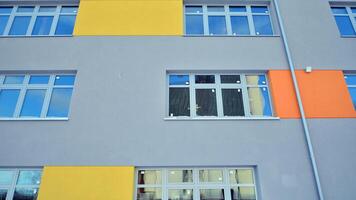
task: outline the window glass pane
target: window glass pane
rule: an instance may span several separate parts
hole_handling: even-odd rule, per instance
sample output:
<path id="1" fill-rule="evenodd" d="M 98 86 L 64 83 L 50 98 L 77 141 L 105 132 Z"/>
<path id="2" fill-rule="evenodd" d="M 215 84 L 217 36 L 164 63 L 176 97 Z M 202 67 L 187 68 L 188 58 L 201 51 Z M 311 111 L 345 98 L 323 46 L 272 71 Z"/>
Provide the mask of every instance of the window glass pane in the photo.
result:
<path id="1" fill-rule="evenodd" d="M 185 13 L 202 13 L 203 11 L 201 6 L 186 6 L 185 9 Z"/>
<path id="2" fill-rule="evenodd" d="M 168 182 L 171 183 L 192 183 L 193 181 L 193 171 L 191 170 L 169 170 L 168 175 Z"/>
<path id="3" fill-rule="evenodd" d="M 254 87 L 249 87 L 248 89 L 249 101 L 250 105 L 250 109 L 251 115 L 264 116 L 272 116 L 272 113 L 270 105 L 268 90 L 266 87 L 262 87 L 258 88 L 257 87 L 253 88 Z"/>
<path id="4" fill-rule="evenodd" d="M 333 7 L 331 8 L 333 13 L 336 14 L 347 14 L 347 11 L 345 7 Z"/>
<path id="5" fill-rule="evenodd" d="M 352 9 L 351 7 L 352 13 L 356 13 L 356 7 L 352 7 Z"/>
<path id="6" fill-rule="evenodd" d="M 23 117 L 40 117 L 42 109 L 44 99 L 46 92 L 46 90 L 44 89 L 30 89 L 32 90 L 27 90 L 22 108 L 20 116 Z"/>
<path id="7" fill-rule="evenodd" d="M 250 85 L 265 85 L 267 84 L 265 75 L 247 75 L 246 78 L 247 84 Z"/>
<path id="8" fill-rule="evenodd" d="M 232 84 L 239 84 L 241 83 L 240 76 L 241 75 L 221 75 L 220 78 L 221 79 L 221 83 L 227 84 L 231 83 Z"/>
<path id="9" fill-rule="evenodd" d="M 231 17 L 231 21 L 232 31 L 233 35 L 250 35 L 250 33 L 248 21 L 247 16 L 233 16 Z"/>
<path id="10" fill-rule="evenodd" d="M 73 30 L 76 17 L 75 15 L 65 16 L 61 15 L 63 16 L 60 16 L 58 21 L 56 30 L 55 35 L 72 35 Z"/>
<path id="11" fill-rule="evenodd" d="M 55 81 L 54 85 L 74 85 L 75 77 L 75 75 L 58 75 L 55 77 Z"/>
<path id="12" fill-rule="evenodd" d="M 13 200 L 35 200 L 37 199 L 38 189 L 34 188 L 33 189 L 23 188 L 16 188 L 14 195 Z"/>
<path id="13" fill-rule="evenodd" d="M 13 21 L 12 26 L 10 30 L 9 35 L 26 35 L 27 30 L 31 19 L 31 17 L 27 16 L 16 16 Z"/>
<path id="14" fill-rule="evenodd" d="M 200 189 L 200 200 L 224 200 L 224 190 L 222 189 Z"/>
<path id="15" fill-rule="evenodd" d="M 17 181 L 17 185 L 38 185 L 40 184 L 41 176 L 41 171 L 37 170 L 22 170 L 24 171 L 20 171 L 19 177 Z"/>
<path id="16" fill-rule="evenodd" d="M 39 12 L 55 12 L 56 10 L 56 6 L 41 6 L 39 10 Z"/>
<path id="17" fill-rule="evenodd" d="M 169 75 L 169 84 L 172 85 L 189 85 L 189 75 Z"/>
<path id="18" fill-rule="evenodd" d="M 193 200 L 193 190 L 191 189 L 169 189 L 168 192 L 168 200 Z"/>
<path id="19" fill-rule="evenodd" d="M 335 19 L 341 35 L 354 35 L 356 34 L 349 17 L 347 16 L 335 16 Z"/>
<path id="20" fill-rule="evenodd" d="M 11 185 L 13 179 L 14 173 L 14 171 L 5 170 L 1 170 L 0 173 L 0 185 Z"/>
<path id="21" fill-rule="evenodd" d="M 76 6 L 63 6 L 61 10 L 61 13 L 66 13 L 73 14 L 77 13 L 77 11 L 78 7 Z"/>
<path id="22" fill-rule="evenodd" d="M 137 200 L 161 200 L 162 198 L 162 193 L 161 188 L 149 188 L 145 187 L 147 188 L 138 188 L 137 191 Z"/>
<path id="23" fill-rule="evenodd" d="M 232 200 L 255 200 L 256 198 L 255 189 L 256 188 L 247 186 L 245 187 L 236 187 L 231 189 L 231 194 Z"/>
<path id="24" fill-rule="evenodd" d="M 209 33 L 213 35 L 216 34 L 220 34 L 224 35 L 227 34 L 226 24 L 225 17 L 226 16 L 210 16 L 208 17 L 209 25 Z"/>
<path id="25" fill-rule="evenodd" d="M 356 85 L 356 75 L 346 75 L 344 76 L 347 84 L 350 85 Z"/>
<path id="26" fill-rule="evenodd" d="M 195 83 L 198 84 L 210 84 L 215 83 L 215 75 L 195 75 Z"/>
<path id="27" fill-rule="evenodd" d="M 0 117 L 13 117 L 13 116 L 16 106 L 20 91 L 21 90 L 15 89 L 8 89 L 6 90 L 0 90 Z"/>
<path id="28" fill-rule="evenodd" d="M 29 82 L 29 84 L 48 84 L 49 80 L 49 76 L 47 75 L 33 75 L 35 76 L 31 76 Z"/>
<path id="29" fill-rule="evenodd" d="M 246 12 L 246 7 L 244 6 L 230 6 L 229 9 L 230 12 Z"/>
<path id="30" fill-rule="evenodd" d="M 350 88 L 352 87 L 348 88 L 351 96 L 355 111 L 356 109 L 356 88 Z"/>
<path id="31" fill-rule="evenodd" d="M 36 20 L 32 33 L 32 35 L 49 35 L 53 19 L 53 16 L 38 16 L 36 19 Z"/>
<path id="32" fill-rule="evenodd" d="M 159 170 L 139 170 L 138 173 L 138 184 L 143 184 L 150 185 L 161 184 L 162 180 L 161 171 Z"/>
<path id="33" fill-rule="evenodd" d="M 17 10 L 17 12 L 25 12 L 26 13 L 35 11 L 34 10 L 34 6 L 19 6 Z"/>
<path id="34" fill-rule="evenodd" d="M 204 34 L 203 16 L 201 15 L 186 15 L 186 34 Z"/>
<path id="35" fill-rule="evenodd" d="M 4 82 L 4 84 L 22 84 L 24 79 L 24 76 L 6 76 Z"/>
<path id="36" fill-rule="evenodd" d="M 7 193 L 7 189 L 0 189 L 0 200 L 6 200 Z"/>
<path id="37" fill-rule="evenodd" d="M 252 6 L 251 9 L 252 13 L 268 13 L 268 9 L 267 6 Z"/>
<path id="38" fill-rule="evenodd" d="M 199 181 L 202 182 L 212 182 L 216 183 L 223 182 L 223 171 L 219 169 L 207 169 L 205 170 L 199 170 Z"/>
<path id="39" fill-rule="evenodd" d="M 53 89 L 49 107 L 48 110 L 47 117 L 68 117 L 68 115 L 70 104 L 72 93 L 73 88 L 57 88 Z"/>
<path id="40" fill-rule="evenodd" d="M 253 178 L 253 170 L 251 169 L 232 169 L 230 170 L 229 171 L 230 183 L 233 184 L 252 184 L 254 183 Z"/>
<path id="41" fill-rule="evenodd" d="M 190 101 L 189 88 L 170 88 L 169 91 L 169 116 L 190 116 Z"/>
<path id="42" fill-rule="evenodd" d="M 225 12 L 224 6 L 208 6 L 207 9 L 208 7 L 208 12 Z"/>
<path id="43" fill-rule="evenodd" d="M 267 15 L 254 15 L 253 18 L 255 29 L 257 35 L 273 35 L 273 33 L 269 16 Z"/>
<path id="44" fill-rule="evenodd" d="M 10 16 L 0 16 L 0 35 L 2 35 L 3 34 L 7 24 L 9 17 Z"/>
<path id="45" fill-rule="evenodd" d="M 223 106 L 224 116 L 244 116 L 244 108 L 243 103 L 242 90 L 240 89 L 222 89 L 222 94 Z"/>
<path id="46" fill-rule="evenodd" d="M 217 111 L 216 94 L 216 90 L 214 89 L 196 89 L 196 112 L 197 116 L 217 116 Z"/>
<path id="47" fill-rule="evenodd" d="M 4 7 L 0 7 L 0 14 L 10 14 L 12 12 L 12 8 L 14 7 L 11 6 L 8 6 Z"/>

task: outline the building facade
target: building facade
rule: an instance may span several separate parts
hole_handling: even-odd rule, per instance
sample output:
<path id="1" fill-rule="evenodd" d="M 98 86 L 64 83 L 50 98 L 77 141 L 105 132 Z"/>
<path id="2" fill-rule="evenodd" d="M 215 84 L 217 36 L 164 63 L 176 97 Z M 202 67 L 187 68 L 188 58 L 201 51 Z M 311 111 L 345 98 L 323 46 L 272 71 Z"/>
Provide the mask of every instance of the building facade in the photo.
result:
<path id="1" fill-rule="evenodd" d="M 208 200 L 212 199 L 241 200 L 314 200 L 318 199 L 333 200 L 356 199 L 356 156 L 356 1 L 300 0 L 262 0 L 250 1 L 228 0 L 144 0 L 10 1 L 0 0 L 0 200 L 149 200 L 157 199 Z"/>

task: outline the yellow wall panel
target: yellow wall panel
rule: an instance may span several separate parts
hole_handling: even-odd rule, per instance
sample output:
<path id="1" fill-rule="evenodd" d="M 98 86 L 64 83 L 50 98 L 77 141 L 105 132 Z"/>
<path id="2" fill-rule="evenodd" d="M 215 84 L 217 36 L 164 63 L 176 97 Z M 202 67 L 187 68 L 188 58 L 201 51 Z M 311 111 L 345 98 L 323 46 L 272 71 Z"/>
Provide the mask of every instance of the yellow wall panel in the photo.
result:
<path id="1" fill-rule="evenodd" d="M 38 199 L 39 200 L 100 200 L 98 199 L 107 200 L 132 200 L 134 192 L 134 167 L 45 167 L 43 172 Z"/>
<path id="2" fill-rule="evenodd" d="M 80 2 L 78 14 L 74 31 L 74 35 L 80 36 L 83 35 L 183 35 L 183 4 L 182 0 L 84 0 Z"/>

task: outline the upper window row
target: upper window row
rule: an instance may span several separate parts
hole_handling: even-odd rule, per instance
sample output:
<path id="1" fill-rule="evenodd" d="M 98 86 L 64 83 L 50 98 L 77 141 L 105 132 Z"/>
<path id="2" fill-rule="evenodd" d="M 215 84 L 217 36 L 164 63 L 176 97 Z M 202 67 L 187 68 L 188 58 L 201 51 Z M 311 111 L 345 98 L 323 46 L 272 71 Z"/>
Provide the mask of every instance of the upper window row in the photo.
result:
<path id="1" fill-rule="evenodd" d="M 50 36 L 57 35 L 59 36 L 72 35 L 78 8 L 77 6 L 65 6 L 60 5 L 56 6 L 4 6 L 0 7 L 0 35 L 5 36 Z"/>
<path id="2" fill-rule="evenodd" d="M 344 77 L 347 85 L 348 87 L 349 92 L 351 96 L 352 101 L 355 109 L 356 111 L 356 75 L 354 74 L 346 74 Z"/>
<path id="3" fill-rule="evenodd" d="M 341 35 L 346 36 L 355 36 L 356 34 L 356 7 L 331 7 L 333 14 Z"/>

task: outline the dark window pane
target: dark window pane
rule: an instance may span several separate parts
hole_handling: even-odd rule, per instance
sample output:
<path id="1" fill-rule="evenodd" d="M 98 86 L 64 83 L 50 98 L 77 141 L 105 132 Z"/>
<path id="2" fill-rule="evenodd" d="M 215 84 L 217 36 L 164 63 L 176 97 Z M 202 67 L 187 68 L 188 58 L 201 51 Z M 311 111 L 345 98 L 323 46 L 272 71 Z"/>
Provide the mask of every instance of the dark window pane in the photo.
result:
<path id="1" fill-rule="evenodd" d="M 241 83 L 240 76 L 241 75 L 222 75 L 220 76 L 221 82 L 222 83 L 228 83 L 235 84 L 239 84 Z"/>
<path id="2" fill-rule="evenodd" d="M 251 9 L 252 13 L 268 13 L 268 9 L 267 6 L 252 6 Z"/>
<path id="3" fill-rule="evenodd" d="M 0 7 L 0 14 L 10 14 L 12 12 L 12 8 L 14 7 L 11 6 L 7 6 L 3 7 Z"/>
<path id="4" fill-rule="evenodd" d="M 236 187 L 231 189 L 231 194 L 232 200 L 254 200 L 256 199 L 255 188 L 250 186 L 245 186 L 243 187 Z"/>
<path id="5" fill-rule="evenodd" d="M 172 85 L 189 85 L 189 75 L 169 75 L 169 84 Z"/>
<path id="6" fill-rule="evenodd" d="M 67 117 L 68 115 L 70 104 L 72 94 L 72 90 L 74 89 L 68 88 L 55 88 L 53 90 L 47 115 L 49 117 Z"/>
<path id="7" fill-rule="evenodd" d="M 230 12 L 246 12 L 246 7 L 244 6 L 230 6 L 229 9 Z"/>
<path id="8" fill-rule="evenodd" d="M 75 15 L 71 15 L 67 16 L 63 15 L 61 17 L 60 15 L 58 22 L 56 30 L 55 35 L 72 35 L 75 22 L 76 17 Z"/>
<path id="9" fill-rule="evenodd" d="M 55 77 L 55 81 L 54 85 L 74 85 L 75 77 L 75 75 L 58 75 Z"/>
<path id="10" fill-rule="evenodd" d="M 47 75 L 33 75 L 35 76 L 31 76 L 29 82 L 29 84 L 48 84 L 49 80 L 49 76 Z"/>
<path id="11" fill-rule="evenodd" d="M 248 88 L 248 92 L 250 107 L 250 111 L 251 115 L 262 116 L 272 116 L 272 112 L 270 103 L 268 89 L 265 87 L 250 87 Z"/>
<path id="12" fill-rule="evenodd" d="M 15 191 L 14 195 L 13 200 L 35 200 L 37 199 L 38 189 L 29 189 L 21 188 L 17 188 Z"/>
<path id="13" fill-rule="evenodd" d="M 224 200 L 224 190 L 222 189 L 200 189 L 200 200 Z"/>
<path id="14" fill-rule="evenodd" d="M 32 90 L 27 90 L 22 108 L 20 116 L 23 117 L 40 117 L 43 105 L 44 98 L 46 93 L 46 90 L 42 89 L 30 89 Z"/>
<path id="15" fill-rule="evenodd" d="M 209 33 L 213 35 L 215 34 L 218 35 L 223 35 L 227 34 L 226 23 L 225 16 L 210 16 L 208 17 L 209 25 Z"/>
<path id="16" fill-rule="evenodd" d="M 217 116 L 217 112 L 216 95 L 216 90 L 214 89 L 196 89 L 196 112 L 197 116 Z"/>
<path id="17" fill-rule="evenodd" d="M 15 110 L 19 95 L 20 91 L 19 89 L 9 89 L 7 90 L 0 90 L 0 117 L 13 117 L 14 112 Z"/>
<path id="18" fill-rule="evenodd" d="M 348 85 L 356 85 L 356 75 L 345 75 L 345 80 Z"/>
<path id="19" fill-rule="evenodd" d="M 335 19 L 341 35 L 354 35 L 356 34 L 349 17 L 347 16 L 335 16 Z"/>
<path id="20" fill-rule="evenodd" d="M 61 10 L 61 14 L 62 13 L 74 14 L 77 13 L 78 7 L 76 6 L 63 6 Z"/>
<path id="21" fill-rule="evenodd" d="M 244 112 L 243 101 L 242 93 L 241 89 L 222 89 L 222 93 L 223 105 L 224 116 L 244 116 Z"/>
<path id="22" fill-rule="evenodd" d="M 22 84 L 24 79 L 24 76 L 6 76 L 4 82 L 4 84 Z"/>
<path id="23" fill-rule="evenodd" d="M 200 84 L 204 84 L 215 83 L 215 76 L 213 75 L 195 75 L 195 83 Z"/>
<path id="24" fill-rule="evenodd" d="M 347 14 L 346 8 L 344 7 L 333 7 L 331 8 L 333 13 L 336 14 Z"/>
<path id="25" fill-rule="evenodd" d="M 3 34 L 7 24 L 9 17 L 10 16 L 0 16 L 0 35 L 2 35 Z"/>
<path id="26" fill-rule="evenodd" d="M 232 31 L 233 35 L 250 35 L 249 24 L 248 25 L 248 20 L 246 16 L 232 16 L 231 19 Z"/>
<path id="27" fill-rule="evenodd" d="M 55 12 L 56 10 L 56 6 L 41 6 L 39 10 L 39 12 Z"/>
<path id="28" fill-rule="evenodd" d="M 203 17 L 202 15 L 186 15 L 186 34 L 204 34 Z"/>
<path id="29" fill-rule="evenodd" d="M 49 35 L 53 19 L 53 16 L 38 16 L 36 19 L 36 20 L 32 33 L 32 35 Z"/>
<path id="30" fill-rule="evenodd" d="M 186 6 L 185 9 L 185 13 L 202 13 L 203 11 L 201 6 Z"/>
<path id="31" fill-rule="evenodd" d="M 253 18 L 255 29 L 257 35 L 273 35 L 273 33 L 269 16 L 267 15 L 254 15 Z"/>
<path id="32" fill-rule="evenodd" d="M 350 88 L 352 87 L 348 88 L 349 91 L 351 96 L 355 111 L 356 109 L 356 88 Z"/>
<path id="33" fill-rule="evenodd" d="M 209 12 L 225 12 L 224 7 L 222 6 L 209 6 L 207 7 L 208 11 Z"/>
<path id="34" fill-rule="evenodd" d="M 27 13 L 35 11 L 34 10 L 34 6 L 19 6 L 17 10 L 17 12 Z"/>
<path id="35" fill-rule="evenodd" d="M 31 17 L 27 16 L 18 16 L 16 17 L 15 17 L 10 30 L 9 35 L 26 35 L 27 30 L 31 19 Z"/>
<path id="36" fill-rule="evenodd" d="M 7 193 L 7 189 L 0 189 L 0 200 L 6 200 Z"/>
<path id="37" fill-rule="evenodd" d="M 170 88 L 169 91 L 169 116 L 190 116 L 190 101 L 189 88 Z"/>

